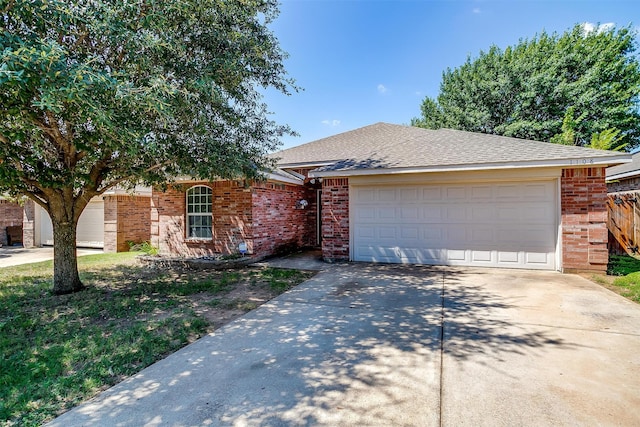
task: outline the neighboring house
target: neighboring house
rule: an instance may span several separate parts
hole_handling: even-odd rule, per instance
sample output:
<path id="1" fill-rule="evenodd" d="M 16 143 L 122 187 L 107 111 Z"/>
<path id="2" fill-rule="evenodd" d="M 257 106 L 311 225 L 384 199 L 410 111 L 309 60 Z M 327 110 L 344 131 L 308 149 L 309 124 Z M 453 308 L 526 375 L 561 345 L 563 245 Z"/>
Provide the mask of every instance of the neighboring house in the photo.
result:
<path id="1" fill-rule="evenodd" d="M 150 206 L 151 188 L 137 187 L 134 192 L 127 192 L 121 189 L 111 190 L 100 196 L 94 197 L 85 208 L 78 221 L 76 242 L 78 247 L 98 248 L 108 252 L 120 252 L 129 250 L 129 242 L 139 243 L 150 240 Z M 21 241 L 25 247 L 36 247 L 53 245 L 53 229 L 51 220 L 47 212 L 33 201 L 27 200 L 22 207 L 18 205 L 19 213 L 14 209 L 14 216 L 19 218 L 19 223 L 22 227 L 22 237 Z M 5 215 L 0 215 L 0 225 L 4 229 L 4 222 Z M 0 203 L 0 214 L 4 213 L 1 200 Z M 3 236 L 0 230 L 0 244 Z"/>
<path id="2" fill-rule="evenodd" d="M 152 242 L 165 254 L 198 256 L 237 252 L 241 246 L 256 255 L 269 255 L 282 249 L 320 244 L 325 260 L 335 260 L 540 269 L 568 271 L 589 270 L 604 271 L 608 260 L 605 167 L 630 161 L 627 154 L 445 129 L 432 130 L 382 123 L 378 123 L 275 153 L 280 169 L 261 183 L 239 181 L 185 182 L 165 192 L 154 190 L 152 198 Z"/>
<path id="3" fill-rule="evenodd" d="M 640 191 L 640 152 L 631 155 L 632 162 L 610 167 L 606 169 L 606 180 L 608 192 L 611 193 L 631 191 Z"/>
<path id="4" fill-rule="evenodd" d="M 606 171 L 606 182 L 609 195 L 607 205 L 608 211 L 609 251 L 618 254 L 637 254 L 639 249 L 640 227 L 640 152 L 632 155 L 632 159 L 630 163 L 609 167 Z"/>

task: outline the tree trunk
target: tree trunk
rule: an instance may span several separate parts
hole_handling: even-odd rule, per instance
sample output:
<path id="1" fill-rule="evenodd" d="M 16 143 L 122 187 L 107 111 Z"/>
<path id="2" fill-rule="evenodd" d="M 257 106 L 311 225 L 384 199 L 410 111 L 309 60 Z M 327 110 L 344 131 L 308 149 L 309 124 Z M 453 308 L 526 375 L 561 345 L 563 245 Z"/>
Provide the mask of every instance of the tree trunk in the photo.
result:
<path id="1" fill-rule="evenodd" d="M 53 293 L 56 295 L 68 294 L 82 290 L 84 286 L 80 280 L 77 267 L 76 236 L 77 223 L 73 222 L 60 222 L 56 221 L 52 218 L 54 245 L 54 274 Z"/>

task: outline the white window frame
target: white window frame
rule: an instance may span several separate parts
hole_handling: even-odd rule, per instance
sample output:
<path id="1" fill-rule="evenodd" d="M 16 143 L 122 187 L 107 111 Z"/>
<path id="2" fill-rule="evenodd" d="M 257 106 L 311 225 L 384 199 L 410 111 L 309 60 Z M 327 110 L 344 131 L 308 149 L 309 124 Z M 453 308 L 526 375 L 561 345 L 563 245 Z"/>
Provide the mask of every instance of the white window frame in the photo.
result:
<path id="1" fill-rule="evenodd" d="M 186 237 L 189 240 L 213 240 L 213 227 L 212 216 L 213 194 L 211 187 L 203 185 L 196 185 L 188 189 L 185 194 L 185 207 L 186 221 L 185 225 Z M 208 233 L 202 233 L 203 230 L 208 230 Z M 192 226 L 192 219 L 194 223 Z"/>

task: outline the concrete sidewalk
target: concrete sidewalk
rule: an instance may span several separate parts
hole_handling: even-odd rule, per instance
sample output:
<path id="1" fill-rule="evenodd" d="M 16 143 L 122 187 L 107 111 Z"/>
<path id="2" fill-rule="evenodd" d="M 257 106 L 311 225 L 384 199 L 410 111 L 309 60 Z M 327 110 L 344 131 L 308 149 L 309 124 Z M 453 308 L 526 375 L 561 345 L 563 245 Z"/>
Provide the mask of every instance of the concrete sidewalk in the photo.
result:
<path id="1" fill-rule="evenodd" d="M 154 365 L 53 421 L 50 426 L 191 426 L 212 425 L 247 426 L 366 425 L 371 426 L 516 425 L 640 425 L 640 347 L 640 307 L 580 277 L 550 272 L 350 264 L 330 266 L 312 279 Z"/>
<path id="2" fill-rule="evenodd" d="M 53 247 L 24 248 L 20 246 L 4 246 L 0 248 L 0 268 L 37 262 L 45 261 L 53 259 Z M 80 256 L 99 253 L 103 253 L 103 251 L 99 249 L 95 249 L 77 248 L 77 255 Z"/>

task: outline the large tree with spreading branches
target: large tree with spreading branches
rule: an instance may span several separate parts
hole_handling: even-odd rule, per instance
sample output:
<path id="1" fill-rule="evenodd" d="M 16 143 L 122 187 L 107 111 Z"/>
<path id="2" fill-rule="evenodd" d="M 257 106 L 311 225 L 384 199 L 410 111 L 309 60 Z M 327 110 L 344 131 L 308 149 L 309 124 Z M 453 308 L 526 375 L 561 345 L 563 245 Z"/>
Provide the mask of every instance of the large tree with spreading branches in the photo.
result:
<path id="1" fill-rule="evenodd" d="M 270 165 L 264 156 L 278 145 L 281 136 L 291 130 L 271 121 L 258 90 L 271 87 L 285 93 L 296 89 L 282 65 L 286 55 L 268 26 L 278 13 L 276 0 L 0 0 L 0 193 L 29 197 L 48 212 L 54 226 L 54 294 L 72 293 L 84 288 L 78 275 L 75 246 L 77 221 L 89 201 L 115 186 L 163 183 L 181 174 L 201 178 L 254 177 Z"/>
<path id="2" fill-rule="evenodd" d="M 414 126 L 436 129 L 443 127 L 545 141 L 549 141 L 564 132 L 563 121 L 574 120 L 571 143 L 582 146 L 590 145 L 593 138 L 602 139 L 603 132 L 607 135 L 617 132 L 616 146 L 624 146 L 629 149 L 640 145 L 640 63 L 635 53 L 637 48 L 636 34 L 631 29 L 602 26 L 592 29 L 584 25 L 577 25 L 563 34 L 549 34 L 544 32 L 530 40 L 522 40 L 517 44 L 503 50 L 493 45 L 487 52 L 481 52 L 477 58 L 470 58 L 458 68 L 446 70 L 443 74 L 439 95 L 435 98 L 425 97 L 421 107 L 421 116 L 412 120 Z"/>

